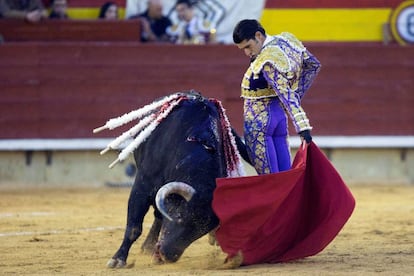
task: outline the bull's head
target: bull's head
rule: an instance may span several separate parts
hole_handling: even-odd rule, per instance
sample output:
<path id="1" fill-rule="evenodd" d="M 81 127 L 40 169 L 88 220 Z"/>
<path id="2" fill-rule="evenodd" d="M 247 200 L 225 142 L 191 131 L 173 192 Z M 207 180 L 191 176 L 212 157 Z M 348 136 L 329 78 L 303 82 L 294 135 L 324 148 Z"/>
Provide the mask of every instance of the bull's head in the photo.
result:
<path id="1" fill-rule="evenodd" d="M 159 241 L 156 247 L 156 251 L 154 256 L 158 262 L 174 262 L 178 260 L 188 246 L 194 241 L 208 232 L 219 222 L 213 213 L 206 212 L 205 207 L 197 203 L 197 191 L 191 186 L 182 182 L 170 182 L 162 187 L 157 193 L 156 198 L 156 206 L 164 218 L 162 228 L 160 234 Z M 200 213 L 205 215 L 200 217 Z"/>

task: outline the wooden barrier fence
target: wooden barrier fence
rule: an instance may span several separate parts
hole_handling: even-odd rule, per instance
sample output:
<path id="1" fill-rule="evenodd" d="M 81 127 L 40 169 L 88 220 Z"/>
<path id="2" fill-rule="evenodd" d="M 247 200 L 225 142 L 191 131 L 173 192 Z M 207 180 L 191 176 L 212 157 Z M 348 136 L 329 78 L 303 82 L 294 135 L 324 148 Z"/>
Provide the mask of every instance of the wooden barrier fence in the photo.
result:
<path id="1" fill-rule="evenodd" d="M 5 43 L 0 46 L 0 139 L 37 138 L 98 138 L 118 135 L 110 132 L 93 135 L 92 129 L 103 124 L 108 119 L 143 106 L 156 98 L 178 91 L 194 89 L 207 96 L 220 99 L 227 110 L 231 122 L 238 131 L 242 132 L 242 101 L 239 97 L 241 79 L 249 60 L 236 47 L 227 45 L 185 46 L 169 45 L 154 45 L 135 43 L 28 42 L 24 43 Z M 340 44 L 307 44 L 309 50 L 319 58 L 323 66 L 320 74 L 303 101 L 303 105 L 309 116 L 314 127 L 313 135 L 414 135 L 414 48 L 393 45 L 344 43 Z"/>
<path id="2" fill-rule="evenodd" d="M 95 19 L 87 20 L 59 20 L 47 19 L 40 22 L 31 24 L 18 19 L 0 19 L 0 34 L 5 42 L 40 41 L 58 42 L 60 41 L 71 42 L 87 41 L 96 42 L 140 42 L 141 26 L 139 20 L 99 20 Z"/>

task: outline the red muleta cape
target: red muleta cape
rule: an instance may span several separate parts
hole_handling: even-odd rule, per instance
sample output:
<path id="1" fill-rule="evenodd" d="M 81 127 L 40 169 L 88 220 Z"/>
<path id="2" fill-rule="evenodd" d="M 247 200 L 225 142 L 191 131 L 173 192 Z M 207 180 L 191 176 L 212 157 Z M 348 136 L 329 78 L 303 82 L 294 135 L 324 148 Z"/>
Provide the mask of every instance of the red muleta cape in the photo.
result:
<path id="1" fill-rule="evenodd" d="M 355 201 L 350 191 L 330 162 L 316 145 L 312 142 L 299 147 L 291 169 L 283 172 L 256 176 L 229 178 L 220 178 L 216 180 L 217 186 L 214 193 L 213 202 L 213 208 L 220 220 L 220 226 L 216 233 L 216 237 L 223 251 L 233 258 L 241 250 L 243 257 L 243 265 L 284 262 L 317 254 L 325 248 L 337 235 L 351 215 L 355 206 Z"/>

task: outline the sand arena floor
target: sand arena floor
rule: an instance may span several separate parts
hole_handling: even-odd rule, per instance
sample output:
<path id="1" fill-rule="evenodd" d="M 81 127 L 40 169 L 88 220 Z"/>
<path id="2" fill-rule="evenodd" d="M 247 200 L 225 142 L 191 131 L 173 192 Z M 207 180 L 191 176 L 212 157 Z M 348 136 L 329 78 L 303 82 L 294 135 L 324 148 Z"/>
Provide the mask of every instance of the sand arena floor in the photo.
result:
<path id="1" fill-rule="evenodd" d="M 131 249 L 128 261 L 128 268 L 117 270 L 106 268 L 106 262 L 114 254 L 121 242 L 123 236 L 129 188 L 59 189 L 42 188 L 30 189 L 0 189 L 0 275 L 187 275 L 378 275 L 414 275 L 414 186 L 364 186 L 350 186 L 357 202 L 356 208 L 352 217 L 334 241 L 318 255 L 290 263 L 253 265 L 232 270 L 219 269 L 225 256 L 218 247 L 210 246 L 205 236 L 189 247 L 177 263 L 162 265 L 151 264 L 151 257 L 140 253 L 140 245 L 148 231 L 152 221 L 152 212 L 147 215 L 144 225 L 144 234 Z"/>

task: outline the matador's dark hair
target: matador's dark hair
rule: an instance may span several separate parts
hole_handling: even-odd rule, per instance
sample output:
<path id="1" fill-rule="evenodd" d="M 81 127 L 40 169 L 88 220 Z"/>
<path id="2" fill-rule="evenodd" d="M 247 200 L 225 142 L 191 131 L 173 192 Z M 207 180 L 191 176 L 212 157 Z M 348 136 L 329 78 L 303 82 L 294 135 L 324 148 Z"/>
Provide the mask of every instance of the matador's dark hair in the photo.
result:
<path id="1" fill-rule="evenodd" d="M 255 35 L 257 31 L 261 32 L 264 35 L 266 35 L 265 29 L 263 27 L 257 20 L 253 19 L 244 19 L 239 22 L 234 29 L 233 34 L 233 42 L 237 44 L 245 40 L 255 39 Z"/>

